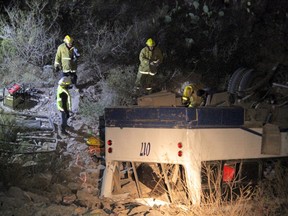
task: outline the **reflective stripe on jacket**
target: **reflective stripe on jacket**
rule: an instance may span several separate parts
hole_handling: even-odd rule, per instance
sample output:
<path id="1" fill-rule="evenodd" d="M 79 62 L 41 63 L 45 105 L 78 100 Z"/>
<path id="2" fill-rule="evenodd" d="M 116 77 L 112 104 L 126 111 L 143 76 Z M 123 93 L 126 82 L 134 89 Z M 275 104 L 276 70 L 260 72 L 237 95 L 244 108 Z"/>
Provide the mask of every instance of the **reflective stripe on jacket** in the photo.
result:
<path id="1" fill-rule="evenodd" d="M 76 72 L 77 68 L 77 64 L 76 59 L 73 59 L 74 53 L 74 47 L 68 48 L 65 43 L 62 43 L 58 48 L 56 53 L 54 65 L 55 67 L 60 66 L 64 73 L 67 72 Z"/>
<path id="2" fill-rule="evenodd" d="M 66 110 L 71 111 L 72 104 L 71 102 L 71 98 L 70 94 L 68 90 L 59 85 L 57 89 L 57 109 L 61 111 L 65 111 L 65 107 L 64 109 L 62 99 L 60 96 L 61 93 L 65 93 L 67 96 L 67 103 L 68 107 L 66 107 Z"/>

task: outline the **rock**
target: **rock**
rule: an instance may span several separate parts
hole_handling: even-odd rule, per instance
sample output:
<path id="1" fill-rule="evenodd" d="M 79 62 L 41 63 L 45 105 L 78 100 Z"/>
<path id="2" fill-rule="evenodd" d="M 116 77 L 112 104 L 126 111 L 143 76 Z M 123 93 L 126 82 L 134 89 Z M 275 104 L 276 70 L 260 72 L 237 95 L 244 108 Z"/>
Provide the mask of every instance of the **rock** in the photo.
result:
<path id="1" fill-rule="evenodd" d="M 63 184 L 68 184 L 70 182 L 79 182 L 77 181 L 82 182 L 80 181 L 79 180 L 79 175 L 80 171 L 78 171 L 82 169 L 81 168 L 80 166 L 79 169 L 71 169 L 61 170 L 57 175 L 57 182 Z"/>
<path id="2" fill-rule="evenodd" d="M 76 199 L 76 195 L 74 194 L 70 194 L 72 195 L 64 196 L 63 197 L 62 203 L 66 205 L 69 205 L 73 203 Z"/>
<path id="3" fill-rule="evenodd" d="M 80 189 L 81 188 L 81 184 L 79 183 L 72 182 L 68 183 L 67 187 L 71 189 L 71 191 L 76 191 Z"/>
<path id="4" fill-rule="evenodd" d="M 130 211 L 131 210 L 126 210 L 128 209 L 121 211 L 122 212 L 117 212 L 117 216 L 127 216 Z"/>
<path id="5" fill-rule="evenodd" d="M 67 187 L 63 185 L 59 184 L 53 184 L 51 187 L 52 191 L 59 193 L 63 195 L 66 195 L 71 193 L 71 190 Z"/>
<path id="6" fill-rule="evenodd" d="M 81 152 L 87 150 L 88 148 L 89 147 L 85 144 L 78 144 L 77 146 L 77 150 Z"/>
<path id="7" fill-rule="evenodd" d="M 70 216 L 75 215 L 75 211 L 77 207 L 73 205 L 66 206 L 60 205 L 52 204 L 45 207 L 37 208 L 37 210 L 34 210 L 33 216 L 54 216 L 58 215 L 65 216 Z M 30 210 L 30 214 L 31 216 L 31 212 Z M 24 215 L 23 213 L 22 215 Z M 27 215 L 29 215 L 28 213 Z"/>
<path id="8" fill-rule="evenodd" d="M 78 131 L 79 130 L 80 130 L 83 125 L 83 123 L 81 122 L 73 122 L 73 125 L 74 129 Z"/>
<path id="9" fill-rule="evenodd" d="M 47 197 L 35 194 L 36 193 L 29 192 L 25 192 L 26 194 L 32 202 L 37 203 L 46 203 L 46 204 L 50 203 L 50 201 Z"/>
<path id="10" fill-rule="evenodd" d="M 106 216 L 111 215 L 112 216 L 112 214 L 107 214 L 107 212 L 102 209 L 97 209 L 90 211 L 88 215 L 92 215 L 90 216 L 95 215 L 95 216 L 100 215 L 98 216 L 102 215 L 100 216 Z"/>
<path id="11" fill-rule="evenodd" d="M 8 196 L 12 197 L 26 201 L 30 201 L 29 197 L 27 196 L 23 190 L 18 187 L 12 187 L 14 186 L 10 187 L 7 193 Z"/>
<path id="12" fill-rule="evenodd" d="M 87 174 L 87 178 L 86 182 L 92 185 L 94 184 L 95 186 L 95 184 L 98 180 L 99 178 L 99 174 L 100 174 L 98 169 L 88 169 L 86 170 Z"/>
<path id="13" fill-rule="evenodd" d="M 82 171 L 82 167 L 81 167 L 77 165 L 74 164 L 70 166 L 70 168 L 71 172 L 76 173 L 77 173 L 77 175 Z"/>
<path id="14" fill-rule="evenodd" d="M 124 205 L 120 203 L 118 204 L 116 204 L 114 208 L 113 209 L 113 210 L 115 213 L 122 212 L 126 210 Z"/>
<path id="15" fill-rule="evenodd" d="M 83 188 L 82 190 L 77 191 L 77 202 L 83 206 L 85 206 L 91 208 L 95 207 L 100 205 L 100 201 L 98 197 L 91 194 L 91 190 L 90 192 L 87 188 Z"/>
<path id="16" fill-rule="evenodd" d="M 79 207 L 75 209 L 74 214 L 75 215 L 85 215 L 86 212 L 87 214 L 87 208 L 83 207 Z"/>
<path id="17" fill-rule="evenodd" d="M 146 206 L 141 206 L 143 205 L 135 207 L 130 211 L 130 213 L 128 214 L 135 215 L 138 213 L 141 213 L 141 215 L 146 215 L 147 211 L 148 213 L 150 209 L 150 207 Z"/>
<path id="18" fill-rule="evenodd" d="M 39 174 L 35 174 L 32 178 L 28 179 L 22 183 L 23 187 L 25 187 L 26 190 L 30 190 L 29 189 L 32 185 L 34 189 L 39 189 L 46 190 L 49 186 L 51 182 L 52 176 L 52 174 L 50 173 L 37 173 Z"/>
<path id="19" fill-rule="evenodd" d="M 145 214 L 147 216 L 170 216 L 171 214 L 167 212 L 167 213 L 165 212 L 152 209 L 153 210 L 148 210 L 150 211 Z M 182 216 L 182 214 L 176 214 L 174 215 L 181 216 Z M 183 216 L 186 215 L 185 213 Z M 189 215 L 189 213 L 186 214 Z"/>

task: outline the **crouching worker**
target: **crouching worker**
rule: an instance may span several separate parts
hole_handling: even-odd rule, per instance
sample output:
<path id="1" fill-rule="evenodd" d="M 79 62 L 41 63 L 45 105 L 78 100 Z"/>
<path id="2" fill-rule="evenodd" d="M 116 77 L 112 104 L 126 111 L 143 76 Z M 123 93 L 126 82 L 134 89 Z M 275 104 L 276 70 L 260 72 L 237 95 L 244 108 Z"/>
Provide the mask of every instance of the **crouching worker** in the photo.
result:
<path id="1" fill-rule="evenodd" d="M 206 93 L 204 89 L 202 84 L 190 84 L 186 86 L 185 86 L 183 94 L 181 100 L 183 105 L 184 105 L 187 107 L 193 107 L 204 106 L 206 102 Z"/>
<path id="2" fill-rule="evenodd" d="M 57 109 L 60 111 L 61 115 L 61 133 L 65 135 L 69 134 L 66 131 L 68 118 L 70 117 L 69 111 L 70 113 L 72 106 L 71 97 L 68 89 L 71 84 L 71 80 L 70 77 L 63 77 L 59 80 L 58 84 L 57 95 Z"/>

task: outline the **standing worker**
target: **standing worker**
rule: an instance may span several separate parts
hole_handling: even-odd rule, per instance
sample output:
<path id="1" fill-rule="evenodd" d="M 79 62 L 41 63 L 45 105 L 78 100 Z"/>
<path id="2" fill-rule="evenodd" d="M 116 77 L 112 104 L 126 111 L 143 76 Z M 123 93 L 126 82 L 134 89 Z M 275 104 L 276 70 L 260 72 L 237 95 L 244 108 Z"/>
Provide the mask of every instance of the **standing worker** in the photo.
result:
<path id="1" fill-rule="evenodd" d="M 57 53 L 56 53 L 54 66 L 56 71 L 57 72 L 61 70 L 62 70 L 62 77 L 66 76 L 66 77 L 70 76 L 72 84 L 76 87 L 77 79 L 77 73 L 76 75 L 77 67 L 77 60 L 80 56 L 77 49 L 73 46 L 73 42 L 74 42 L 73 38 L 68 35 L 66 35 L 63 41 L 65 42 L 58 46 Z"/>
<path id="2" fill-rule="evenodd" d="M 69 112 L 72 110 L 72 103 L 70 94 L 68 89 L 71 84 L 71 80 L 70 77 L 63 77 L 59 80 L 58 84 L 57 93 L 57 109 L 60 111 L 61 115 L 61 133 L 65 135 L 69 134 L 66 132 L 67 124 L 68 119 L 70 116 Z"/>
<path id="3" fill-rule="evenodd" d="M 146 91 L 151 92 L 152 91 L 152 87 L 155 86 L 155 80 L 154 76 L 157 74 L 157 70 L 158 66 L 162 63 L 163 59 L 162 51 L 157 47 L 155 41 L 151 38 L 149 38 L 146 42 L 146 47 L 143 48 L 140 53 L 139 57 L 140 63 L 136 81 L 136 87 L 139 88 L 145 89 Z"/>

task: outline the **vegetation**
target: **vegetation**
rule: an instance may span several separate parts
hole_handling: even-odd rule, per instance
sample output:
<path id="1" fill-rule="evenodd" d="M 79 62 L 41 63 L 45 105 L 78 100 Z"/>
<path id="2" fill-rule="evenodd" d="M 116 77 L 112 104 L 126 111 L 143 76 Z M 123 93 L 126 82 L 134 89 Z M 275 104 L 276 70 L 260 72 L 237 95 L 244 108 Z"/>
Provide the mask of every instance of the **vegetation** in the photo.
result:
<path id="1" fill-rule="evenodd" d="M 76 0 L 72 1 L 58 0 L 32 0 L 26 1 L 14 0 L 0 5 L 0 67 L 1 85 L 5 85 L 15 82 L 38 82 L 51 81 L 56 84 L 53 72 L 45 73 L 43 68 L 48 65 L 53 65 L 56 49 L 67 33 L 73 36 L 81 53 L 81 58 L 79 62 L 79 83 L 90 90 L 82 99 L 80 106 L 80 114 L 85 117 L 87 122 L 95 122 L 103 113 L 104 108 L 108 106 L 129 105 L 133 103 L 133 88 L 139 62 L 138 58 L 139 52 L 149 37 L 154 38 L 164 53 L 164 62 L 159 75 L 159 86 L 165 83 L 165 87 L 169 89 L 179 88 L 183 81 L 193 82 L 192 72 L 200 76 L 203 84 L 223 89 L 226 87 L 226 80 L 238 67 L 242 66 L 266 72 L 268 63 L 282 62 L 285 66 L 288 63 L 286 59 L 287 3 L 279 0 L 273 1 L 264 0 L 219 1 L 183 0 L 178 1 L 164 0 L 160 1 L 124 0 L 120 1 L 116 0 Z M 277 215 L 279 211 L 287 212 L 287 191 L 285 190 L 287 181 L 287 169 L 283 167 L 275 178 L 263 181 L 258 190 L 250 194 L 246 193 L 249 188 L 243 188 L 242 196 L 238 197 L 232 207 L 226 208 L 226 202 L 220 201 L 218 196 L 214 197 L 209 197 L 204 205 L 197 209 L 193 207 L 191 211 L 198 215 L 218 215 L 238 215 L 247 215 L 252 209 L 261 211 L 260 215 Z M 14 132 L 2 126 L 0 133 L 1 140 L 9 140 L 13 138 Z M 250 200 L 252 195 L 256 197 L 259 206 L 244 206 L 243 201 Z M 13 119 L 7 119 L 1 114 L 1 124 L 13 123 Z M 273 206 L 269 203 L 273 200 Z"/>
<path id="2" fill-rule="evenodd" d="M 173 185 L 173 196 L 174 202 L 170 211 L 171 215 L 175 215 L 177 214 L 186 216 L 190 215 L 205 216 L 209 215 L 213 216 L 230 215 L 244 216 L 251 215 L 284 215 L 288 214 L 287 201 L 287 160 L 276 160 L 271 167 L 270 172 L 265 171 L 262 179 L 259 181 L 257 186 L 253 185 L 252 182 L 245 182 L 245 177 L 240 179 L 240 173 L 236 173 L 234 179 L 224 185 L 222 179 L 222 173 L 218 171 L 210 166 L 205 166 L 202 175 L 207 176 L 208 182 L 207 187 L 203 188 L 201 195 L 202 200 L 200 205 L 191 205 L 191 200 L 187 199 L 183 190 L 185 191 L 185 184 L 183 179 L 179 175 L 177 184 Z M 161 185 L 161 191 L 165 191 L 168 192 L 166 187 L 164 187 L 164 176 L 156 172 L 158 176 L 158 178 L 154 180 L 159 192 L 159 185 Z M 162 180 L 163 184 L 159 184 L 159 178 Z M 173 173 L 167 172 L 170 176 Z"/>
<path id="3" fill-rule="evenodd" d="M 82 103 L 79 104 L 81 113 L 84 118 L 85 118 L 87 123 L 91 123 L 99 121 L 99 117 L 103 115 L 105 107 L 112 106 L 117 106 L 121 105 L 123 106 L 128 105 L 133 103 L 132 91 L 133 91 L 135 79 L 136 79 L 135 67 L 130 66 L 128 67 L 121 67 L 123 68 L 118 67 L 113 69 L 109 71 L 109 73 L 106 78 L 100 79 L 98 83 L 94 87 L 90 87 L 90 93 L 86 95 L 86 97 L 82 99 Z M 125 81 L 123 80 L 125 77 Z"/>
<path id="4" fill-rule="evenodd" d="M 20 80 L 25 82 L 29 81 L 32 82 L 47 78 L 49 78 L 41 76 L 41 68 L 46 64 L 51 63 L 51 59 L 55 52 L 56 40 L 59 35 L 59 31 L 57 27 L 55 27 L 55 20 L 51 20 L 43 14 L 49 1 L 31 1 L 26 3 L 25 7 L 16 1 L 5 9 L 5 13 L 1 15 L 0 24 L 1 28 L 0 35 L 1 41 L 0 52 L 1 58 L 0 67 L 0 71 L 2 78 L 2 84 L 8 84 L 14 81 L 19 82 Z M 53 11 L 51 11 L 51 15 L 53 15 Z"/>
<path id="5" fill-rule="evenodd" d="M 278 1 L 273 4 L 267 0 L 252 2 L 248 0 L 237 2 L 232 1 L 208 2 L 196 0 L 187 0 L 171 2 L 166 0 L 145 2 L 138 0 L 132 2 L 127 0 L 119 2 L 114 0 L 86 1 L 71 1 L 37 0 L 25 1 L 14 0 L 2 5 L 0 24 L 0 71 L 2 78 L 2 85 L 20 81 L 29 82 L 38 82 L 47 81 L 51 84 L 55 83 L 52 71 L 47 72 L 42 68 L 46 65 L 53 65 L 54 57 L 57 46 L 62 42 L 64 35 L 69 34 L 73 36 L 82 55 L 80 62 L 79 72 L 82 76 L 80 80 L 85 86 L 92 85 L 98 88 L 108 81 L 107 77 L 119 68 L 126 69 L 134 67 L 137 74 L 138 56 L 148 37 L 153 37 L 163 51 L 165 56 L 164 63 L 158 75 L 160 85 L 170 89 L 179 88 L 184 81 L 193 82 L 191 71 L 201 77 L 204 84 L 222 89 L 226 88 L 227 77 L 231 74 L 240 66 L 255 68 L 259 70 L 265 70 L 262 65 L 268 62 L 274 63 L 280 61 L 285 62 L 284 56 L 285 48 L 278 43 L 283 39 L 284 23 L 280 22 L 287 15 L 279 8 L 288 6 Z M 97 97 L 99 101 L 94 105 L 100 104 L 97 110 L 103 110 L 102 100 L 110 96 L 103 91 Z M 121 90 L 117 92 L 119 99 L 128 96 L 126 88 L 122 94 Z M 126 82 L 127 76 L 119 76 L 118 83 Z M 277 37 L 279 41 L 271 41 L 272 33 Z M 128 80 L 134 79 L 135 74 L 130 73 Z M 106 105 L 115 105 L 114 98 L 110 104 L 106 101 Z M 83 98 L 84 104 L 91 99 Z M 280 25 L 272 25 L 277 21 Z M 82 113 L 86 113 L 85 108 Z"/>
<path id="6" fill-rule="evenodd" d="M 2 112 L 0 112 L 0 126 L 1 124 L 0 131 L 0 141 L 3 142 L 11 142 L 15 141 L 16 134 L 17 132 L 17 128 L 15 120 L 15 118 L 13 115 L 5 114 Z"/>

